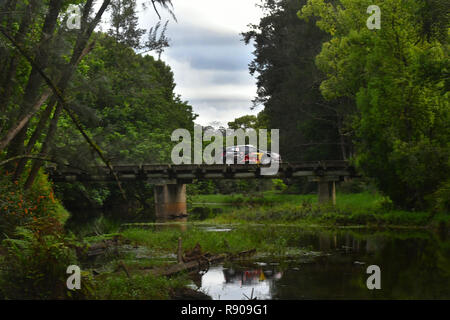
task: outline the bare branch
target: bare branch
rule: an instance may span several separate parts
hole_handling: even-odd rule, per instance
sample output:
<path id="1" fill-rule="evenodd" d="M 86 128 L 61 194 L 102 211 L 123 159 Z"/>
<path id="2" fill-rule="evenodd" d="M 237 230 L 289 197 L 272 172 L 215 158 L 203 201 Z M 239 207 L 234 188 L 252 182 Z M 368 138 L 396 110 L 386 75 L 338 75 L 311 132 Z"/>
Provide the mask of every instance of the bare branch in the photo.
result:
<path id="1" fill-rule="evenodd" d="M 0 162 L 0 166 L 2 166 L 13 161 L 21 159 L 32 159 L 37 160 L 54 163 L 62 166 L 69 167 L 80 170 L 84 170 L 80 168 L 66 163 L 64 163 L 55 159 L 50 158 L 46 157 L 43 155 L 39 154 L 35 154 L 35 155 L 30 154 L 28 155 L 23 155 L 15 156 Z"/>

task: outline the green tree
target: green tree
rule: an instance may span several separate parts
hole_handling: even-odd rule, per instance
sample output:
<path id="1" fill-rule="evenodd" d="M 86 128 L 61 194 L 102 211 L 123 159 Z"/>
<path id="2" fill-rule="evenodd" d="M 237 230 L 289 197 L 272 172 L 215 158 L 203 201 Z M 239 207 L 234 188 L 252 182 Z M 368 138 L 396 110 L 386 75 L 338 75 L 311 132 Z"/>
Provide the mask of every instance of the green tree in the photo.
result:
<path id="1" fill-rule="evenodd" d="M 110 20 L 111 27 L 108 32 L 109 35 L 113 37 L 119 42 L 133 48 L 140 48 L 142 44 L 140 44 L 142 35 L 147 31 L 138 27 L 138 18 L 136 14 L 136 0 L 113 0 L 109 8 L 111 15 L 111 22 Z"/>
<path id="2" fill-rule="evenodd" d="M 82 63 L 74 79 L 73 105 L 86 127 L 87 131 L 114 164 L 132 164 L 167 163 L 171 161 L 170 154 L 175 143 L 171 141 L 171 133 L 178 128 L 184 128 L 193 131 L 195 116 L 191 106 L 176 94 L 173 73 L 168 65 L 160 60 L 155 60 L 151 55 L 143 56 L 138 54 L 131 48 L 102 33 L 97 33 L 94 37 L 97 45 Z M 58 123 L 62 133 L 52 141 L 51 156 L 63 162 L 73 163 L 87 171 L 91 165 L 100 164 L 78 131 L 72 126 L 69 118 L 64 114 Z M 105 203 L 120 200 L 117 189 L 114 185 L 96 186 L 78 186 L 74 189 L 70 186 L 59 188 L 64 198 L 71 199 L 71 204 L 76 204 L 78 198 L 93 198 L 97 195 L 102 195 L 102 199 L 96 199 L 95 202 L 101 205 Z M 123 185 L 129 201 L 137 200 L 139 207 L 147 207 L 152 195 L 152 188 L 148 185 Z"/>
<path id="3" fill-rule="evenodd" d="M 374 178 L 381 190 L 391 197 L 396 204 L 408 208 L 424 208 L 428 197 L 438 190 L 450 173 L 450 120 L 448 71 L 449 67 L 448 42 L 444 40 L 442 24 L 446 12 L 437 13 L 430 4 L 441 1 L 385 0 L 377 2 L 381 10 L 381 30 L 369 30 L 366 26 L 367 8 L 372 2 L 368 0 L 340 0 L 334 5 L 323 0 L 309 0 L 299 13 L 300 18 L 318 17 L 317 25 L 332 36 L 325 44 L 316 60 L 318 66 L 327 76 L 320 86 L 322 93 L 329 100 L 348 98 L 356 102 L 357 110 L 353 118 L 353 127 L 356 133 L 357 154 L 355 158 L 358 167 L 367 175 Z M 431 15 L 437 18 L 433 21 L 429 20 Z"/>
<path id="4" fill-rule="evenodd" d="M 353 110 L 354 104 L 351 100 L 343 99 L 336 101 L 327 101 L 322 97 L 319 86 L 324 77 L 315 64 L 315 58 L 324 42 L 329 39 L 328 35 L 317 27 L 313 21 L 309 22 L 299 20 L 296 15 L 297 11 L 304 5 L 306 1 L 292 0 L 265 0 L 261 6 L 265 13 L 258 25 L 252 25 L 250 31 L 243 34 L 246 44 L 253 43 L 255 47 L 255 58 L 250 65 L 250 73 L 257 77 L 258 94 L 254 102 L 255 106 L 260 104 L 264 105 L 264 116 L 267 120 L 267 127 L 280 129 L 280 149 L 284 159 L 290 161 L 336 159 L 347 159 L 352 153 L 351 132 L 347 130 L 347 115 Z"/>
<path id="5" fill-rule="evenodd" d="M 228 127 L 235 130 L 238 129 L 266 129 L 267 127 L 267 120 L 265 116 L 264 112 L 260 112 L 257 116 L 251 115 L 247 115 L 237 118 L 233 121 L 232 122 L 228 122 Z"/>

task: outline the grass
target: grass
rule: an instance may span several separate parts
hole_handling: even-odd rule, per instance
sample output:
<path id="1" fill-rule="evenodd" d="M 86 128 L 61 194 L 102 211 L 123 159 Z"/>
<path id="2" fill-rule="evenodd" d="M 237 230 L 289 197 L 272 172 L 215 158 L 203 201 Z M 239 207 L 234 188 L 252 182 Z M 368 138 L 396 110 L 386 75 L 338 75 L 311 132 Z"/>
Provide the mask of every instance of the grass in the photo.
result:
<path id="1" fill-rule="evenodd" d="M 193 202 L 202 203 L 240 203 L 239 206 L 230 208 L 221 214 L 209 219 L 208 222 L 217 223 L 258 223 L 269 224 L 273 223 L 284 224 L 292 224 L 338 226 L 407 226 L 422 227 L 441 224 L 448 225 L 450 221 L 450 215 L 446 214 L 433 215 L 431 212 L 407 211 L 395 209 L 390 200 L 376 193 L 365 192 L 354 194 L 337 193 L 337 204 L 334 206 L 330 204 L 318 204 L 316 195 L 301 195 L 279 194 L 271 192 L 265 195 L 246 197 L 242 195 L 202 195 L 194 197 Z"/>
<path id="2" fill-rule="evenodd" d="M 150 230 L 140 229 L 130 229 L 123 231 L 122 235 L 127 239 L 137 244 L 146 246 L 152 250 L 161 254 L 166 253 L 175 253 L 180 236 L 182 239 L 183 250 L 192 249 L 198 242 L 201 246 L 203 251 L 215 254 L 227 252 L 234 253 L 245 251 L 255 248 L 259 251 L 271 254 L 282 254 L 286 246 L 286 237 L 280 235 L 279 230 L 276 232 L 270 227 L 261 228 L 258 232 L 254 232 L 248 227 L 237 227 L 230 231 L 226 232 L 208 232 L 192 225 L 189 230 L 185 232 L 171 229 L 168 229 L 155 232 Z"/>
<path id="3" fill-rule="evenodd" d="M 313 200 L 316 199 L 316 195 L 303 195 L 281 194 L 274 191 L 267 191 L 267 192 L 255 194 L 241 194 L 223 195 L 219 194 L 203 195 L 196 195 L 192 196 L 192 202 L 197 204 L 206 203 L 229 204 L 237 205 L 252 204 L 266 205 L 286 203 L 295 203 L 299 201 Z"/>
<path id="4" fill-rule="evenodd" d="M 125 275 L 115 275 L 106 277 L 101 281 L 101 285 L 97 289 L 96 294 L 99 299 L 112 300 L 165 300 L 170 299 L 170 293 L 179 288 L 185 287 L 190 282 L 186 276 L 181 276 L 168 278 L 164 277 L 155 277 L 151 275 L 137 275 L 131 275 L 129 278 Z"/>
<path id="5" fill-rule="evenodd" d="M 236 226 L 231 230 L 226 232 L 208 231 L 204 225 L 198 226 L 190 224 L 187 230 L 180 230 L 172 228 L 156 229 L 129 228 L 120 233 L 123 238 L 129 240 L 135 245 L 146 248 L 148 254 L 139 257 L 137 251 L 128 252 L 125 256 L 116 257 L 101 268 L 105 271 L 94 280 L 97 284 L 95 294 L 97 299 L 122 299 L 126 300 L 133 299 L 169 299 L 172 293 L 179 289 L 185 288 L 190 281 L 185 273 L 168 278 L 164 277 L 155 277 L 147 274 L 143 275 L 141 271 L 152 267 L 163 267 L 177 262 L 175 255 L 179 237 L 181 237 L 184 250 L 192 249 L 198 242 L 201 246 L 203 252 L 214 254 L 219 254 L 228 252 L 235 253 L 257 248 L 257 253 L 262 256 L 268 255 L 276 257 L 293 256 L 303 255 L 306 259 L 315 253 L 306 248 L 298 248 L 298 238 L 299 234 L 294 228 L 283 228 L 279 230 L 265 226 L 260 226 L 256 229 L 251 226 Z M 117 272 L 121 263 L 125 264 L 131 276 L 127 277 L 124 272 Z M 110 238 L 107 234 L 102 238 Z"/>
<path id="6" fill-rule="evenodd" d="M 337 205 L 318 205 L 316 195 L 293 195 L 270 192 L 256 195 L 201 195 L 193 196 L 193 203 L 207 203 L 228 204 L 222 212 L 218 211 L 207 220 L 186 225 L 161 226 L 157 224 L 140 224 L 130 225 L 118 234 L 116 228 L 96 228 L 96 232 L 108 230 L 117 233 L 98 235 L 83 238 L 87 242 L 94 242 L 119 235 L 139 247 L 108 262 L 103 270 L 108 271 L 95 278 L 99 285 L 95 292 L 97 299 L 169 299 L 174 292 L 185 287 L 190 281 L 187 275 L 181 274 L 168 278 L 143 275 L 142 269 L 167 266 L 176 262 L 176 249 L 181 236 L 183 250 L 191 249 L 198 243 L 202 246 L 202 251 L 217 254 L 228 252 L 235 253 L 256 248 L 258 259 L 268 256 L 278 257 L 281 263 L 285 257 L 292 256 L 310 258 L 315 254 L 312 248 L 298 246 L 306 232 L 350 232 L 328 227 L 341 226 L 362 226 L 370 229 L 357 228 L 351 229 L 356 239 L 361 231 L 365 238 L 368 229 L 374 231 L 374 236 L 379 235 L 380 230 L 391 237 L 429 237 L 428 231 L 417 228 L 409 229 L 369 228 L 390 226 L 419 227 L 427 226 L 431 223 L 443 223 L 448 225 L 449 216 L 445 214 L 435 215 L 425 212 L 412 212 L 396 210 L 390 201 L 379 194 L 367 192 L 355 194 L 337 194 Z M 222 227 L 232 229 L 226 232 L 208 231 L 210 224 L 217 228 Z M 118 267 L 123 262 L 132 276 L 128 277 Z M 300 233 L 298 227 L 322 226 L 326 228 L 302 228 Z M 276 225 L 284 225 L 284 227 L 273 227 Z"/>

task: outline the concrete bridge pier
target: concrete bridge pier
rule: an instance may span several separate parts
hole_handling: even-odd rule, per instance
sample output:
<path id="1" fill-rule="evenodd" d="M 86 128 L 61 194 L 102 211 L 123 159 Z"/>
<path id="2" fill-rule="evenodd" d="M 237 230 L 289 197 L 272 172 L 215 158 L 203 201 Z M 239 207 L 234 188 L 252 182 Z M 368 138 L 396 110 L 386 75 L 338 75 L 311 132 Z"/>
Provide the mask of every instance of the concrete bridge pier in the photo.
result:
<path id="1" fill-rule="evenodd" d="M 314 177 L 309 180 L 312 181 L 316 181 L 318 184 L 318 200 L 320 204 L 331 202 L 334 206 L 336 203 L 336 181 L 339 181 L 339 177 L 329 176 L 325 177 Z"/>
<path id="2" fill-rule="evenodd" d="M 187 216 L 186 196 L 186 185 L 181 183 L 176 183 L 172 184 L 163 184 L 155 185 L 154 188 L 155 208 L 157 220 L 162 220 L 162 221 L 171 219 L 182 218 Z"/>

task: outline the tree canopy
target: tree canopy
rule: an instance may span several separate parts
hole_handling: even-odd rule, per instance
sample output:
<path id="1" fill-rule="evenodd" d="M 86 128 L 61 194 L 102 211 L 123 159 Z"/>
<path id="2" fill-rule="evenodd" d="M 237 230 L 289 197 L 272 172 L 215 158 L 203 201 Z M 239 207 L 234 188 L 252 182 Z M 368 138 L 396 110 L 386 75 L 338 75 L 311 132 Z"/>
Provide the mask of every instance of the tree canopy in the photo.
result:
<path id="1" fill-rule="evenodd" d="M 243 34 L 244 39 L 247 44 L 253 43 L 255 47 L 254 58 L 250 65 L 250 73 L 257 77 L 258 95 L 254 101 L 255 105 L 264 104 L 264 115 L 270 128 L 280 128 L 280 150 L 286 160 L 295 161 L 304 160 L 347 159 L 352 153 L 350 134 L 346 129 L 346 115 L 353 106 L 353 102 L 346 99 L 342 99 L 335 101 L 327 101 L 322 97 L 319 87 L 324 75 L 317 67 L 314 62 L 316 56 L 320 51 L 323 42 L 329 39 L 329 36 L 315 25 L 314 21 L 308 22 L 298 19 L 296 13 L 304 5 L 306 1 L 280 0 L 282 1 L 268 0 L 262 3 L 261 8 L 265 14 L 258 25 L 251 25 L 251 30 Z"/>
<path id="2" fill-rule="evenodd" d="M 450 171 L 450 128 L 449 87 L 448 26 L 445 22 L 449 14 L 435 9 L 443 7 L 445 1 L 431 0 L 407 0 L 403 1 L 385 0 L 377 2 L 381 10 L 381 29 L 372 31 L 366 27 L 367 9 L 372 1 L 360 0 L 344 0 L 329 2 L 322 0 L 310 0 L 299 12 L 300 19 L 318 19 L 316 25 L 332 37 L 324 43 L 316 59 L 317 66 L 327 75 L 320 86 L 323 96 L 331 102 L 344 97 L 355 101 L 357 109 L 352 115 L 352 127 L 355 132 L 355 142 L 357 149 L 355 160 L 359 168 L 367 175 L 374 178 L 380 189 L 390 196 L 399 205 L 410 208 L 423 208 L 432 196 L 440 187 L 448 191 L 448 179 Z"/>

